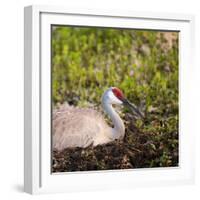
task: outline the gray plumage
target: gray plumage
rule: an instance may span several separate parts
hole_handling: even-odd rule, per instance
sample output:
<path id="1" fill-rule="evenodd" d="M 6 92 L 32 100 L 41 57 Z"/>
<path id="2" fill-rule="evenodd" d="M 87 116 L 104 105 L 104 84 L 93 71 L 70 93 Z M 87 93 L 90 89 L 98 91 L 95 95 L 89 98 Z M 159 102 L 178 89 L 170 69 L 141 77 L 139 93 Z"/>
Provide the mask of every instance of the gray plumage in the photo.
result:
<path id="1" fill-rule="evenodd" d="M 64 104 L 53 112 L 53 148 L 60 150 L 71 147 L 86 147 L 90 145 L 97 145 L 97 141 L 98 139 L 98 144 L 107 142 L 106 137 L 104 137 L 106 133 L 110 129 L 104 120 L 101 114 L 95 110 L 88 108 L 79 108 L 71 106 Z M 102 136 L 100 137 L 97 136 Z"/>
<path id="2" fill-rule="evenodd" d="M 118 105 L 125 104 L 130 108 L 134 110 L 141 115 L 139 111 L 131 104 L 125 98 L 122 93 L 117 87 L 111 87 L 104 92 L 101 100 L 103 109 L 110 118 L 114 127 L 113 128 L 108 126 L 103 117 L 102 114 L 93 109 L 87 108 L 79 108 L 65 104 L 61 106 L 53 112 L 53 148 L 58 150 L 62 150 L 66 148 L 75 147 L 82 147 L 84 148 L 90 145 L 97 146 L 95 145 L 104 144 L 110 142 L 116 139 L 123 138 L 125 133 L 125 128 L 124 124 L 122 120 L 118 114 L 112 106 L 113 104 Z"/>

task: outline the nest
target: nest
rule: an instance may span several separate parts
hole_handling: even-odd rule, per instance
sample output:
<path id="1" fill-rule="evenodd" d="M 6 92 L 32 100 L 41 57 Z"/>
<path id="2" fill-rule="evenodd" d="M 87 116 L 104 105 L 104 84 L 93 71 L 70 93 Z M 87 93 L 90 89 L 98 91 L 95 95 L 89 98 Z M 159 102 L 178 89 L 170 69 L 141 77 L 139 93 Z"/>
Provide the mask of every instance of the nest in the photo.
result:
<path id="1" fill-rule="evenodd" d="M 174 155 L 165 160 L 162 160 L 164 152 L 165 147 L 165 143 L 159 141 L 151 140 L 155 137 L 155 133 L 144 133 L 140 131 L 130 123 L 123 140 L 117 140 L 107 144 L 94 147 L 90 146 L 86 148 L 69 148 L 62 151 L 58 151 L 54 150 L 52 154 L 52 172 L 64 172 L 83 171 L 104 170 L 127 169 L 139 168 L 158 167 L 163 167 L 178 166 L 178 148 L 172 148 L 169 155 Z"/>

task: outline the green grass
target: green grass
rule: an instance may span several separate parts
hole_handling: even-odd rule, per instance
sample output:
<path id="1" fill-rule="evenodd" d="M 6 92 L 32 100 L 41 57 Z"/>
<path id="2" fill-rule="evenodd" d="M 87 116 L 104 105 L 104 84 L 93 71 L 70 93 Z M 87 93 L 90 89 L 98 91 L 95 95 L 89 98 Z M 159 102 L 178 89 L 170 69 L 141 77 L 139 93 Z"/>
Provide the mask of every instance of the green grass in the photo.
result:
<path id="1" fill-rule="evenodd" d="M 53 106 L 67 102 L 74 105 L 82 107 L 93 106 L 100 109 L 100 101 L 102 93 L 110 86 L 115 86 L 121 89 L 127 98 L 132 102 L 140 106 L 145 114 L 145 121 L 135 120 L 134 125 L 138 130 L 148 135 L 148 138 L 151 142 L 148 150 L 159 151 L 158 155 L 152 158 L 146 158 L 145 166 L 153 167 L 156 166 L 174 166 L 178 164 L 178 61 L 178 32 L 166 32 L 137 30 L 102 28 L 67 27 L 60 26 L 52 28 L 52 96 Z M 128 111 L 124 110 L 125 116 L 122 115 L 127 124 L 126 131 L 130 133 L 129 126 L 132 122 L 126 120 L 126 115 Z"/>

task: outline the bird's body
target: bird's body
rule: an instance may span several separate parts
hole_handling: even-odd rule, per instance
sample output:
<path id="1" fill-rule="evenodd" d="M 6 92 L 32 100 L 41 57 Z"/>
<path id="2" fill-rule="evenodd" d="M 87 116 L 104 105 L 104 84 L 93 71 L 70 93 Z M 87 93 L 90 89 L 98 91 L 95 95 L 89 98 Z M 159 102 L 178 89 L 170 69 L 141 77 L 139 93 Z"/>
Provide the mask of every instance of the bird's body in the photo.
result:
<path id="1" fill-rule="evenodd" d="M 53 130 L 53 148 L 58 150 L 62 150 L 66 148 L 75 147 L 80 147 L 84 148 L 91 145 L 95 146 L 100 144 L 104 144 L 112 141 L 116 139 L 123 138 L 125 133 L 125 128 L 123 122 L 117 113 L 112 106 L 112 104 L 122 104 L 122 101 L 115 96 L 113 92 L 113 88 L 109 88 L 104 94 L 102 98 L 102 106 L 105 111 L 109 116 L 112 121 L 114 128 L 109 126 L 104 119 L 102 114 L 97 111 L 93 109 L 87 108 L 79 108 L 65 104 L 53 112 L 53 122 L 52 126 Z"/>
<path id="2" fill-rule="evenodd" d="M 78 146 L 79 147 L 86 147 L 90 145 L 94 145 L 95 146 L 99 144 L 110 142 L 110 138 L 107 136 L 111 129 L 106 123 L 103 118 L 103 117 L 100 113 L 93 109 L 87 108 L 77 108 L 69 105 L 65 105 L 60 108 L 54 112 L 53 117 L 53 148 L 60 150 L 65 148 Z"/>

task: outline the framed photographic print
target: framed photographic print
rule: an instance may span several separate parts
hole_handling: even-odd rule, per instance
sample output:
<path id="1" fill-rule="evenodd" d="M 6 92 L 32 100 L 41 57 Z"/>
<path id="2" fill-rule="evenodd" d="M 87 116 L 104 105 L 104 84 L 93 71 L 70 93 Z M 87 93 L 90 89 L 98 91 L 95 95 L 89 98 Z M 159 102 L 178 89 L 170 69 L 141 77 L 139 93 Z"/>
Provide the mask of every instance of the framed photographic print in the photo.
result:
<path id="1" fill-rule="evenodd" d="M 121 11 L 78 9 L 74 9 L 46 6 L 30 6 L 25 8 L 25 136 L 25 156 L 24 188 L 27 193 L 43 193 L 94 190 L 126 187 L 131 188 L 140 186 L 182 184 L 194 182 L 194 145 L 192 119 L 190 115 L 191 101 L 188 97 L 190 93 L 191 85 L 190 75 L 193 71 L 194 17 L 189 15 Z"/>

